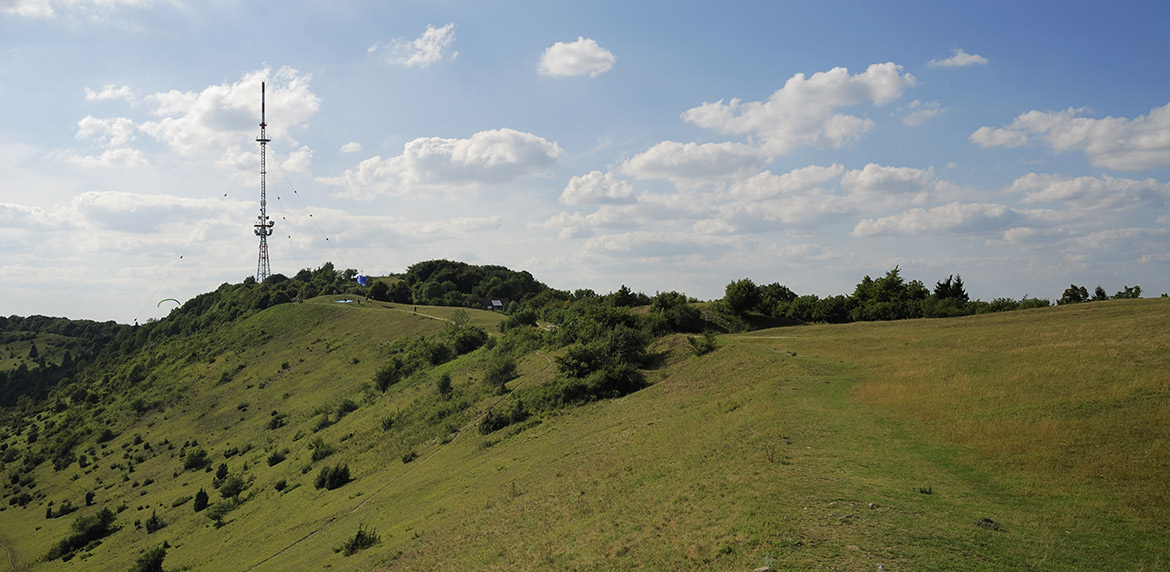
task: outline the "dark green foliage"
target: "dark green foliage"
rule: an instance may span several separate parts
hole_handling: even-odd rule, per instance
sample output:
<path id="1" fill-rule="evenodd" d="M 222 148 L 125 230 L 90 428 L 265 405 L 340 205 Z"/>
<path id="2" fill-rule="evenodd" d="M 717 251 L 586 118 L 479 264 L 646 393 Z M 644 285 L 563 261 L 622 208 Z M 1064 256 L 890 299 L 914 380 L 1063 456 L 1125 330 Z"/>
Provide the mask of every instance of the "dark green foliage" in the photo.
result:
<path id="1" fill-rule="evenodd" d="M 358 409 L 358 405 L 353 401 L 349 399 L 345 399 L 338 405 L 337 412 L 337 416 L 339 420 L 346 415 Z"/>
<path id="2" fill-rule="evenodd" d="M 209 502 L 209 495 L 202 487 L 195 495 L 193 504 L 194 512 L 200 512 L 208 506 Z"/>
<path id="3" fill-rule="evenodd" d="M 148 550 L 136 561 L 135 565 L 131 568 L 131 572 L 163 572 L 163 562 L 165 558 L 167 545 L 165 543 L 155 548 Z"/>
<path id="4" fill-rule="evenodd" d="M 1057 301 L 1058 305 L 1062 305 L 1085 302 L 1090 300 L 1088 290 L 1083 286 L 1079 286 L 1072 284 L 1069 288 L 1064 291 L 1061 298 Z"/>
<path id="5" fill-rule="evenodd" d="M 1098 285 L 1095 289 L 1092 301 L 1102 301 L 1110 299 L 1106 292 L 1102 286 Z"/>
<path id="6" fill-rule="evenodd" d="M 147 533 L 150 534 L 165 527 L 166 523 L 162 519 L 158 517 L 156 511 L 152 511 L 151 517 L 144 523 Z"/>
<path id="7" fill-rule="evenodd" d="M 405 364 L 399 356 L 393 356 L 388 363 L 384 365 L 376 371 L 374 380 L 375 384 L 379 391 L 385 392 L 390 386 L 399 382 L 405 375 Z"/>
<path id="8" fill-rule="evenodd" d="M 698 309 L 691 305 L 686 295 L 678 292 L 671 291 L 657 294 L 651 301 L 650 314 L 659 316 L 663 319 L 668 330 L 675 332 L 697 332 L 701 330 L 703 325 L 701 313 Z"/>
<path id="9" fill-rule="evenodd" d="M 370 298 L 378 301 L 389 302 L 390 300 L 390 289 L 386 282 L 382 281 L 376 281 L 370 288 L 369 294 Z"/>
<path id="10" fill-rule="evenodd" d="M 501 355 L 497 353 L 489 357 L 485 364 L 483 383 L 489 387 L 494 389 L 497 393 L 502 394 L 506 392 L 506 383 L 516 377 L 516 363 L 514 359 L 509 356 Z"/>
<path id="11" fill-rule="evenodd" d="M 1123 290 L 1116 293 L 1113 297 L 1115 299 L 1136 299 L 1141 297 L 1142 288 L 1136 285 L 1132 287 L 1125 285 Z"/>
<path id="12" fill-rule="evenodd" d="M 498 408 L 489 410 L 479 424 L 479 432 L 485 435 L 512 424 L 519 423 L 525 420 L 530 416 L 530 412 L 526 409 L 522 401 L 518 398 L 512 402 L 510 407 L 506 409 Z"/>
<path id="13" fill-rule="evenodd" d="M 445 399 L 450 398 L 453 392 L 453 387 L 449 373 L 444 373 L 436 380 L 436 388 L 440 396 Z"/>
<path id="14" fill-rule="evenodd" d="M 340 465 L 323 467 L 315 481 L 315 487 L 318 489 L 334 490 L 346 484 L 351 481 L 350 473 L 347 465 Z"/>
<path id="15" fill-rule="evenodd" d="M 250 486 L 249 482 L 239 475 L 229 475 L 223 482 L 220 488 L 221 496 L 225 499 L 230 499 L 238 502 L 240 494 Z"/>
<path id="16" fill-rule="evenodd" d="M 212 481 L 213 487 L 218 488 L 227 477 L 228 477 L 229 471 L 226 463 L 222 463 L 218 466 Z"/>
<path id="17" fill-rule="evenodd" d="M 334 453 L 334 448 L 330 445 L 326 444 L 320 437 L 316 437 L 309 443 L 309 447 L 313 450 L 311 457 L 312 462 L 316 462 L 328 457 Z"/>
<path id="18" fill-rule="evenodd" d="M 964 287 L 961 276 L 948 276 L 946 280 L 937 282 L 933 293 L 935 297 L 941 300 L 956 300 L 964 303 L 969 301 L 969 297 Z"/>
<path id="19" fill-rule="evenodd" d="M 758 307 L 761 301 L 761 293 L 759 288 L 751 279 L 745 278 L 729 283 L 725 288 L 725 295 L 723 299 L 732 312 L 741 315 Z"/>
<path id="20" fill-rule="evenodd" d="M 207 453 L 201 448 L 193 446 L 193 447 L 186 449 L 184 456 L 184 470 L 199 470 L 207 467 L 210 463 Z"/>
<path id="21" fill-rule="evenodd" d="M 58 558 L 67 559 L 76 551 L 85 547 L 91 543 L 107 536 L 115 530 L 113 526 L 115 515 L 109 508 L 104 508 L 95 515 L 83 515 L 76 518 L 72 525 L 72 534 L 54 545 L 46 556 L 47 560 L 53 560 Z"/>
<path id="22" fill-rule="evenodd" d="M 414 264 L 407 269 L 403 281 L 412 294 L 413 303 L 420 304 L 470 307 L 481 307 L 484 299 L 494 298 L 498 299 L 521 300 L 539 293 L 547 288 L 525 271 L 516 272 L 501 266 L 476 266 L 450 260 L 431 260 Z"/>
<path id="23" fill-rule="evenodd" d="M 267 462 L 269 466 L 274 466 L 285 460 L 288 453 L 288 449 L 284 449 L 275 451 L 267 458 Z"/>
<path id="24" fill-rule="evenodd" d="M 501 332 L 505 332 L 510 329 L 527 326 L 536 326 L 538 317 L 536 312 L 530 309 L 524 308 L 512 313 L 507 319 L 500 323 L 499 327 Z"/>
<path id="25" fill-rule="evenodd" d="M 687 339 L 688 343 L 690 344 L 696 355 L 704 355 L 713 351 L 718 348 L 716 335 L 713 331 L 703 332 L 702 337 L 688 336 Z"/>
<path id="26" fill-rule="evenodd" d="M 335 550 L 342 553 L 346 556 L 350 556 L 361 550 L 371 547 L 377 543 L 379 539 L 375 530 L 368 530 L 364 529 L 364 525 L 360 524 L 358 530 L 353 537 L 347 539 L 343 545 Z"/>
<path id="27" fill-rule="evenodd" d="M 896 267 L 879 280 L 872 280 L 869 276 L 865 276 L 855 289 L 853 297 L 852 319 L 858 321 L 893 320 L 922 317 L 922 302 L 930 293 L 921 282 L 914 280 L 906 283 L 900 275 L 900 268 Z"/>

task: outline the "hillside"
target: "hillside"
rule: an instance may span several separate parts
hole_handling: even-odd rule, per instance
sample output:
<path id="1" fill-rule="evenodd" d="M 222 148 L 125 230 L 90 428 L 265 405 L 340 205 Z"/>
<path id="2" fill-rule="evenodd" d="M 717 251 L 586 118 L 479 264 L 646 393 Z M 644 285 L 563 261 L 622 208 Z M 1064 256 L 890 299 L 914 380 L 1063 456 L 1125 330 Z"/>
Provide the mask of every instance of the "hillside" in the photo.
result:
<path id="1" fill-rule="evenodd" d="M 212 332 L 197 329 L 145 347 L 132 362 L 109 365 L 96 406 L 50 409 L 3 430 L 5 498 L 0 515 L 0 538 L 15 570 L 131 570 L 146 552 L 164 545 L 166 570 L 419 569 L 755 569 L 920 570 L 1159 570 L 1170 566 L 1165 487 L 1170 437 L 1170 304 L 1165 300 L 1126 300 L 946 319 L 787 327 L 719 337 L 717 350 L 697 357 L 683 335 L 668 335 L 653 342 L 643 372 L 650 386 L 621 397 L 544 410 L 533 409 L 541 387 L 557 387 L 559 349 L 514 348 L 516 375 L 502 395 L 484 382 L 493 353 L 512 341 L 496 331 L 504 316 L 484 311 L 372 302 L 336 303 L 336 296 L 268 307 Z M 409 338 L 444 335 L 452 319 L 491 332 L 495 342 L 378 388 L 380 371 Z M 84 520 L 106 509 L 114 516 L 111 531 L 64 560 L 45 557 Z M 25 471 L 36 445 L 69 441 L 78 457 L 58 469 L 48 458 Z M 485 435 L 480 429 L 484 413 L 525 409 L 533 414 Z M 352 480 L 333 489 L 315 486 L 327 469 L 345 466 Z M 348 556 L 341 548 L 362 530 L 379 537 L 372 546 Z M 210 495 L 209 508 L 193 510 L 200 488 Z M 449 396 L 435 389 L 443 373 L 451 379 Z"/>

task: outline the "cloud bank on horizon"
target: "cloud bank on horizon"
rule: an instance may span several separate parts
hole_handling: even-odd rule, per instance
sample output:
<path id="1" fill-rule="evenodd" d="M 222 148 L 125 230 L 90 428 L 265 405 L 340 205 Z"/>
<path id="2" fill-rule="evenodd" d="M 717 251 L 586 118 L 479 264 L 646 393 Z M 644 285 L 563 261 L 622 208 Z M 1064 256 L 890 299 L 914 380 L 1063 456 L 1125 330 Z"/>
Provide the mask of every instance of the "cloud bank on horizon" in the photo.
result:
<path id="1" fill-rule="evenodd" d="M 255 272 L 260 82 L 267 82 L 268 208 L 277 230 L 269 240 L 273 271 L 288 274 L 329 261 L 373 275 L 397 272 L 422 259 L 447 258 L 526 269 L 555 287 L 611 291 L 623 284 L 648 292 L 678 290 L 703 298 L 719 297 L 726 282 L 743 277 L 786 284 L 799 293 L 849 294 L 860 278 L 900 265 L 905 276 L 929 283 L 959 272 L 974 297 L 1057 297 L 1070 282 L 1114 291 L 1136 283 L 1153 295 L 1170 289 L 1170 79 L 1153 73 L 1170 44 L 1155 24 L 1170 10 L 1154 3 L 1115 7 L 1105 15 L 947 6 L 881 11 L 860 0 L 799 8 L 752 3 L 721 12 L 696 2 L 670 14 L 651 2 L 612 18 L 617 3 L 531 9 L 507 1 L 489 15 L 470 2 L 441 7 L 290 4 L 276 14 L 245 3 L 154 3 L 144 0 L 12 0 L 0 3 L 0 104 L 13 111 L 0 116 L 0 272 L 6 286 L 0 314 L 42 314 L 127 322 L 155 317 L 154 294 L 184 299 Z M 1110 41 L 1111 22 L 1126 22 L 1126 42 Z M 853 24 L 832 18 L 843 9 L 862 14 Z"/>

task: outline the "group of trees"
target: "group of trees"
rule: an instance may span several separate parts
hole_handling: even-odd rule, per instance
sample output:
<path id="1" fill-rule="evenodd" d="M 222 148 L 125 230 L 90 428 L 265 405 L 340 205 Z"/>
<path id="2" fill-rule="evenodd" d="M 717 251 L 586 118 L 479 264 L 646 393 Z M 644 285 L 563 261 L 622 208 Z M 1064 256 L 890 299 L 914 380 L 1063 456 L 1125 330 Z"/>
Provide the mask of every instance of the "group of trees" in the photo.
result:
<path id="1" fill-rule="evenodd" d="M 990 302 L 970 299 L 960 275 L 952 275 L 936 283 L 933 289 L 929 289 L 920 281 L 903 279 L 900 268 L 896 267 L 876 280 L 867 275 L 856 286 L 852 294 L 821 297 L 814 295 L 800 296 L 785 286 L 776 283 L 758 286 L 748 278 L 734 281 L 727 285 L 723 302 L 735 313 L 755 312 L 768 316 L 796 321 L 838 323 L 933 317 L 947 317 L 1050 306 L 1049 300 L 1026 297 L 1020 300 L 998 298 Z"/>
<path id="2" fill-rule="evenodd" d="M 547 289 L 545 285 L 537 281 L 526 271 L 513 271 L 503 266 L 489 265 L 471 265 L 461 262 L 446 260 L 431 260 L 417 263 L 409 267 L 399 283 L 383 287 L 375 286 L 378 290 L 370 294 L 377 300 L 384 294 L 386 301 L 421 304 L 469 307 L 481 307 L 484 299 L 505 299 L 518 301 Z"/>
<path id="3" fill-rule="evenodd" d="M 1099 285 L 1096 287 L 1091 297 L 1086 287 L 1072 284 L 1063 293 L 1057 304 L 1061 305 L 1094 301 L 1100 301 L 1112 299 L 1133 299 L 1140 298 L 1142 290 L 1140 286 L 1124 286 L 1123 290 L 1117 292 L 1111 297 L 1107 294 L 1103 287 Z"/>

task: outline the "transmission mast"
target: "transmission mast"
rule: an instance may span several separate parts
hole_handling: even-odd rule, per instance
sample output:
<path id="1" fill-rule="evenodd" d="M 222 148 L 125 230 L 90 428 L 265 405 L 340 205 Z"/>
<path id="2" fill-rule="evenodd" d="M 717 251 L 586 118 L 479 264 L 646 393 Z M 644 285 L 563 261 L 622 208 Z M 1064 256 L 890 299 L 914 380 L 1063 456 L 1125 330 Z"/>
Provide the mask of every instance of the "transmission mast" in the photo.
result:
<path id="1" fill-rule="evenodd" d="M 266 213 L 266 144 L 270 141 L 266 136 L 265 107 L 265 82 L 262 82 L 262 109 L 260 127 L 260 136 L 256 141 L 260 143 L 260 213 L 254 231 L 259 238 L 259 248 L 257 272 L 255 278 L 257 282 L 264 282 L 270 275 L 270 269 L 267 237 L 272 235 L 274 222 L 270 220 Z"/>

